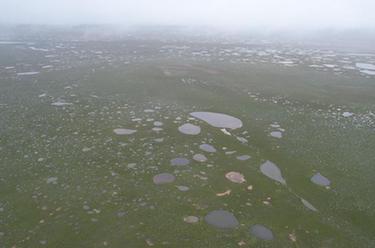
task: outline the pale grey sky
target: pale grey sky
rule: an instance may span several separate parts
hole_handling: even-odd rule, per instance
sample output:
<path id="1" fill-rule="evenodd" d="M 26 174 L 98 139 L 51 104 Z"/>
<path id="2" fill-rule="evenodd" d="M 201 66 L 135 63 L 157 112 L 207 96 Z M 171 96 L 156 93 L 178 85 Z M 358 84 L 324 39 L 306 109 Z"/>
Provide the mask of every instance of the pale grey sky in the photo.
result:
<path id="1" fill-rule="evenodd" d="M 330 28 L 358 28 L 375 29 L 375 0 L 137 0 L 133 1 L 127 0 L 0 0 L 0 23 L 49 24 L 110 24 L 133 25 L 174 25 L 211 26 L 229 28 L 292 29 L 307 28 L 311 29 Z"/>

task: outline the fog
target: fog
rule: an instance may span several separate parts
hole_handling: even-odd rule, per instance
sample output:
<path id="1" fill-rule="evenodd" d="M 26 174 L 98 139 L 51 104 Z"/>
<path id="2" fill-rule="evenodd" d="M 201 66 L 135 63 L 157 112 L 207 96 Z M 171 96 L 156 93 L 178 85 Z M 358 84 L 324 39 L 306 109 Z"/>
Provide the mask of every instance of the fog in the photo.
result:
<path id="1" fill-rule="evenodd" d="M 300 29 L 371 29 L 375 28 L 375 17 L 373 13 L 375 8 L 375 1 L 371 0 L 252 0 L 191 0 L 187 1 L 167 0 L 140 0 L 134 1 L 122 0 L 0 0 L 1 13 L 0 18 L 0 24 L 66 24 L 70 25 L 83 24 L 113 24 L 126 26 L 143 25 L 173 25 L 196 26 L 209 26 L 230 29 L 257 29 L 261 30 Z"/>

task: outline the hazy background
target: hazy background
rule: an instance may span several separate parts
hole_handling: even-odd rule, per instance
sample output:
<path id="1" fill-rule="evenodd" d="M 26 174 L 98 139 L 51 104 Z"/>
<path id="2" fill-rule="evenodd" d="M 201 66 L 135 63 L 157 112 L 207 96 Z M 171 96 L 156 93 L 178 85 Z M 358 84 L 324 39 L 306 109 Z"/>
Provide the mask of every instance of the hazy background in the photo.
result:
<path id="1" fill-rule="evenodd" d="M 1 12 L 0 19 L 0 24 L 67 24 L 71 25 L 84 24 L 111 24 L 127 26 L 140 25 L 163 25 L 208 26 L 232 30 L 239 29 L 279 30 L 286 29 L 304 29 L 308 30 L 325 29 L 335 29 L 339 30 L 348 29 L 375 29 L 375 0 L 369 0 L 184 0 L 138 0 L 134 1 L 124 0 L 0 0 L 0 8 Z"/>

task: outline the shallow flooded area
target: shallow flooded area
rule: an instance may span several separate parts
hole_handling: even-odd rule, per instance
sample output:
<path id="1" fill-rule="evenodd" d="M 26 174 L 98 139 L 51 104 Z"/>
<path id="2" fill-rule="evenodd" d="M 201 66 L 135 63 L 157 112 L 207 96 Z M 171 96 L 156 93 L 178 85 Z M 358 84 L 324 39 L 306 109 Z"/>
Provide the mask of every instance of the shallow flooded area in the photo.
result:
<path id="1" fill-rule="evenodd" d="M 334 49 L 285 46 L 267 43 L 208 41 L 198 43 L 174 40 L 150 40 L 131 37 L 123 41 L 93 41 L 53 40 L 41 42 L 34 40 L 0 42 L 0 247 L 232 247 L 375 247 L 375 190 L 373 176 L 375 172 L 375 54 L 361 54 Z"/>

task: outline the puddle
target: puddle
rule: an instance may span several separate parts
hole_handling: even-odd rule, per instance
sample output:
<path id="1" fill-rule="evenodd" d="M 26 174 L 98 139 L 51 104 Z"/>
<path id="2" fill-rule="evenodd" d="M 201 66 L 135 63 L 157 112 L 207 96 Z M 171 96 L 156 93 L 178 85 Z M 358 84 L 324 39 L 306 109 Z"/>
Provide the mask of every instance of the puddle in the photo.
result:
<path id="1" fill-rule="evenodd" d="M 366 63 L 356 63 L 356 67 L 361 69 L 368 70 L 375 70 L 375 65 Z"/>
<path id="2" fill-rule="evenodd" d="M 374 71 L 372 70 L 360 70 L 360 72 L 367 75 L 371 75 L 371 76 L 375 75 L 375 69 Z"/>
<path id="3" fill-rule="evenodd" d="M 259 224 L 255 224 L 257 225 L 253 225 L 250 229 L 250 233 L 256 237 L 263 240 L 273 240 L 274 238 L 274 236 L 271 230 L 264 226 Z"/>
<path id="4" fill-rule="evenodd" d="M 302 198 L 301 197 L 301 201 L 305 207 L 315 212 L 319 211 L 310 203 L 306 200 Z"/>
<path id="5" fill-rule="evenodd" d="M 227 211 L 223 210 L 214 210 L 206 215 L 205 218 L 206 223 L 217 228 L 224 229 L 232 229 L 236 228 L 239 224 L 239 223 L 235 216 L 231 213 Z"/>
<path id="6" fill-rule="evenodd" d="M 23 76 L 36 75 L 40 73 L 41 72 L 23 72 L 21 73 L 17 73 L 17 76 Z"/>
<path id="7" fill-rule="evenodd" d="M 184 192 L 189 191 L 190 188 L 186 186 L 180 185 L 178 186 L 176 186 L 178 190 Z"/>
<path id="8" fill-rule="evenodd" d="M 238 160 L 245 161 L 251 158 L 251 156 L 247 155 L 239 155 L 241 156 L 237 156 L 236 159 Z"/>
<path id="9" fill-rule="evenodd" d="M 155 175 L 153 178 L 153 182 L 158 185 L 161 184 L 166 184 L 171 183 L 175 181 L 175 176 L 169 173 L 160 173 L 162 174 Z"/>
<path id="10" fill-rule="evenodd" d="M 278 131 L 273 131 L 270 133 L 270 137 L 271 136 L 275 138 L 282 138 L 282 132 Z"/>
<path id="11" fill-rule="evenodd" d="M 266 176 L 272 179 L 281 183 L 282 184 L 286 185 L 286 181 L 285 180 L 282 176 L 281 172 L 277 165 L 276 165 L 270 161 L 267 161 L 261 165 L 260 168 L 261 172 Z"/>
<path id="12" fill-rule="evenodd" d="M 207 144 L 201 144 L 199 147 L 200 149 L 204 151 L 209 153 L 213 153 L 217 151 L 216 148 L 211 145 Z"/>
<path id="13" fill-rule="evenodd" d="M 181 125 L 178 129 L 181 133 L 189 135 L 197 135 L 201 132 L 201 128 L 198 126 L 188 123 L 186 124 Z"/>
<path id="14" fill-rule="evenodd" d="M 330 180 L 327 178 L 323 176 L 319 173 L 316 173 L 312 178 L 311 176 L 311 181 L 316 184 L 322 186 L 329 186 L 330 184 Z"/>
<path id="15" fill-rule="evenodd" d="M 118 135 L 129 135 L 133 134 L 137 132 L 137 130 L 130 129 L 116 128 L 118 129 L 114 129 L 113 132 Z"/>
<path id="16" fill-rule="evenodd" d="M 163 126 L 163 123 L 159 121 L 156 121 L 152 124 L 157 127 Z"/>
<path id="17" fill-rule="evenodd" d="M 171 160 L 170 159 L 170 164 L 173 166 L 184 166 L 189 164 L 190 163 L 189 159 L 185 158 L 175 158 Z"/>
<path id="18" fill-rule="evenodd" d="M 350 117 L 354 115 L 354 113 L 350 112 L 343 112 L 342 115 L 344 117 Z"/>
<path id="19" fill-rule="evenodd" d="M 207 157 L 205 155 L 201 154 L 195 154 L 193 157 L 194 160 L 198 162 L 203 162 L 207 161 Z"/>
<path id="20" fill-rule="evenodd" d="M 73 104 L 71 103 L 69 103 L 61 100 L 56 102 L 51 103 L 52 106 L 62 107 L 65 106 L 69 106 Z"/>
<path id="21" fill-rule="evenodd" d="M 47 177 L 46 183 L 49 184 L 57 184 L 57 182 L 58 178 L 56 177 L 49 177 L 48 179 Z"/>
<path id="22" fill-rule="evenodd" d="M 190 115 L 196 118 L 204 121 L 210 125 L 214 127 L 221 128 L 225 128 L 234 129 L 241 128 L 243 124 L 241 120 L 235 117 L 226 114 L 209 112 L 194 112 L 190 113 Z"/>

